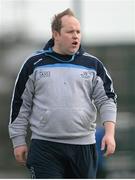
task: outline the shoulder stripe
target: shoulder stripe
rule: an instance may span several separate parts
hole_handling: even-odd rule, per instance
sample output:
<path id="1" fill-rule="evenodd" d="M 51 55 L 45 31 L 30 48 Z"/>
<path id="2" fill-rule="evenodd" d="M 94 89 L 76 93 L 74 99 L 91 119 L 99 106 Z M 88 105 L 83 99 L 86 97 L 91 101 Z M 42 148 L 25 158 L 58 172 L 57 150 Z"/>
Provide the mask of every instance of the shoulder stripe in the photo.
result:
<path id="1" fill-rule="evenodd" d="M 98 60 L 99 60 L 97 57 L 90 54 L 86 52 L 84 52 L 83 55 L 89 57 L 94 58 Z"/>

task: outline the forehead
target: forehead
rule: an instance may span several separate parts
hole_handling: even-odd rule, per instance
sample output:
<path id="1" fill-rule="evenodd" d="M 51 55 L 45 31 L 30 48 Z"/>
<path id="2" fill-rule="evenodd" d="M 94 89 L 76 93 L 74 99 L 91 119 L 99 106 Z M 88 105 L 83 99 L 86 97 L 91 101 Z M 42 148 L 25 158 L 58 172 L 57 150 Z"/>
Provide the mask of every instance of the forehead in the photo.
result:
<path id="1" fill-rule="evenodd" d="M 64 16 L 61 18 L 62 24 L 62 28 L 76 28 L 80 29 L 80 24 L 78 20 L 74 17 L 72 16 L 66 16 L 68 15 Z"/>

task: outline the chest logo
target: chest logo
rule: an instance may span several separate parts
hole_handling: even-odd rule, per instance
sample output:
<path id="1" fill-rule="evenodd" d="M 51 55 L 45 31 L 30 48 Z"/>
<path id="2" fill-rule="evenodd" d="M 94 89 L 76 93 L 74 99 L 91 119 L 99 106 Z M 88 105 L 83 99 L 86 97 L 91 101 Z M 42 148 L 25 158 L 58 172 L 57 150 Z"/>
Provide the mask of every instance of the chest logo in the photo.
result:
<path id="1" fill-rule="evenodd" d="M 87 71 L 85 71 L 81 73 L 80 76 L 81 78 L 86 79 L 90 79 L 91 77 L 91 73 Z"/>
<path id="2" fill-rule="evenodd" d="M 40 71 L 39 74 L 40 78 L 49 78 L 50 76 L 50 71 Z"/>

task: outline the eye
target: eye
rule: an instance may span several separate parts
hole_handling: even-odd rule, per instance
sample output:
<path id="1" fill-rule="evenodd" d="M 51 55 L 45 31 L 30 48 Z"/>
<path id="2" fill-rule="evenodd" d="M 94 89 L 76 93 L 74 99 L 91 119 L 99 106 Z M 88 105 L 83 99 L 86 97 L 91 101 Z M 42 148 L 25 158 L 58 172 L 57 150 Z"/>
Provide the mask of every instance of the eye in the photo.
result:
<path id="1" fill-rule="evenodd" d="M 68 33 L 74 33 L 74 31 L 70 30 L 72 31 L 68 31 Z"/>
<path id="2" fill-rule="evenodd" d="M 75 30 L 77 31 L 73 30 L 69 30 L 68 32 L 67 30 L 67 33 L 72 34 L 77 33 L 75 34 L 80 34 L 80 30 Z"/>

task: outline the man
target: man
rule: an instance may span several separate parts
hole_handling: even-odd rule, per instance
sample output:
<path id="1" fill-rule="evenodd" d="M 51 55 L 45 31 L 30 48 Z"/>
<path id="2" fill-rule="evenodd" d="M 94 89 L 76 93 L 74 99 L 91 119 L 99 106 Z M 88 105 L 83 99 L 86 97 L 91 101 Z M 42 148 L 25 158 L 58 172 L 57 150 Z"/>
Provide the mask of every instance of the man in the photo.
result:
<path id="1" fill-rule="evenodd" d="M 9 131 L 13 144 L 15 157 L 18 162 L 27 166 L 31 171 L 32 178 L 96 178 L 97 158 L 95 146 L 95 132 L 96 124 L 95 124 L 97 109 L 99 110 L 100 116 L 105 129 L 105 134 L 102 140 L 101 150 L 106 150 L 105 155 L 108 156 L 114 153 L 115 149 L 115 141 L 114 136 L 115 132 L 116 112 L 116 96 L 114 92 L 111 79 L 107 71 L 101 61 L 87 53 L 83 50 L 80 44 L 81 36 L 80 24 L 70 9 L 68 9 L 54 16 L 52 23 L 52 39 L 48 41 L 44 49 L 31 56 L 24 64 L 18 75 L 15 85 L 11 106 L 11 117 L 9 125 Z M 29 122 L 32 133 L 30 148 L 28 149 L 25 139 L 27 126 Z"/>

